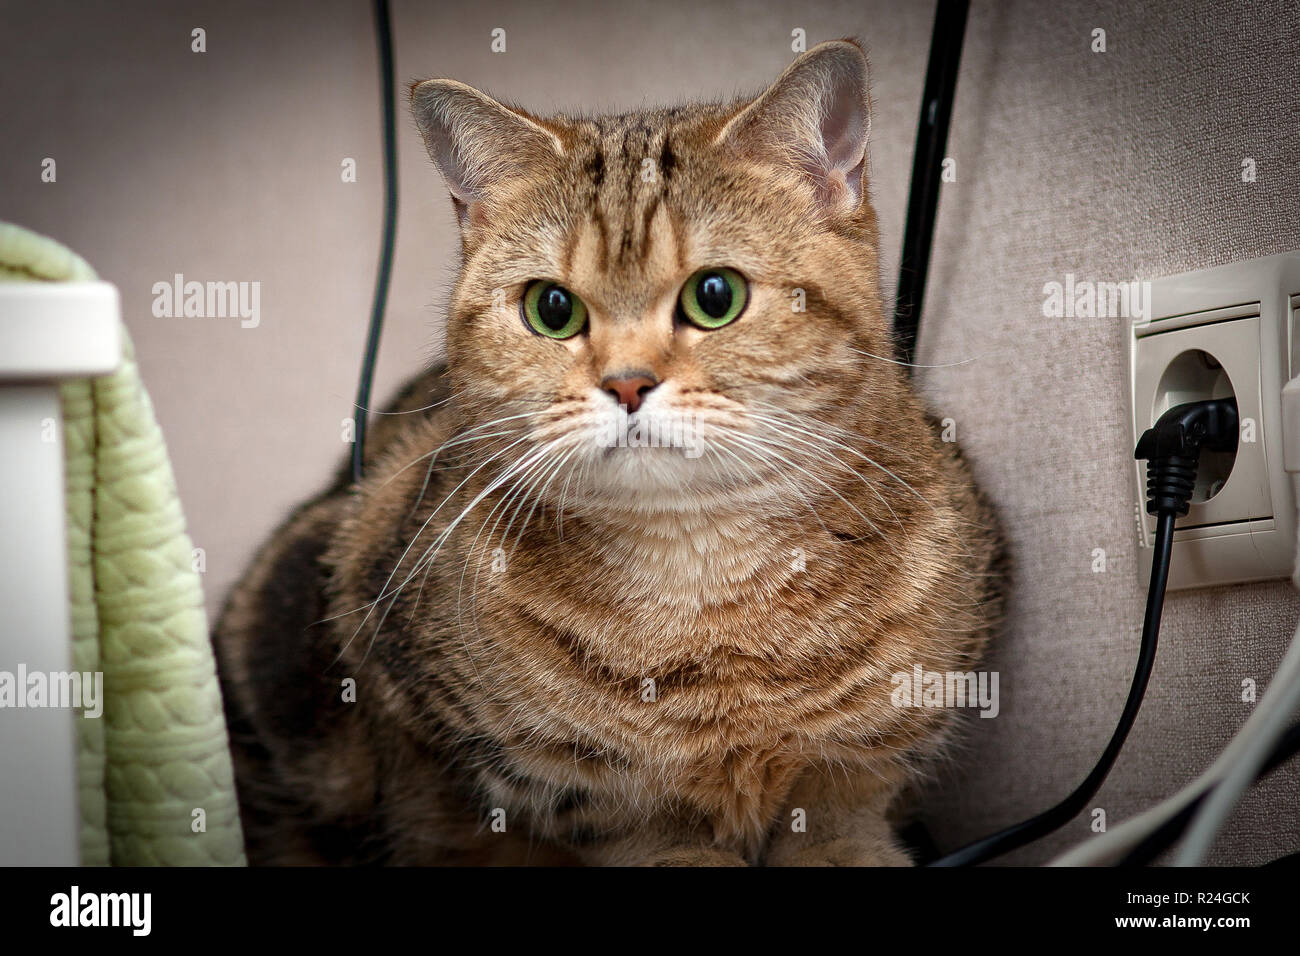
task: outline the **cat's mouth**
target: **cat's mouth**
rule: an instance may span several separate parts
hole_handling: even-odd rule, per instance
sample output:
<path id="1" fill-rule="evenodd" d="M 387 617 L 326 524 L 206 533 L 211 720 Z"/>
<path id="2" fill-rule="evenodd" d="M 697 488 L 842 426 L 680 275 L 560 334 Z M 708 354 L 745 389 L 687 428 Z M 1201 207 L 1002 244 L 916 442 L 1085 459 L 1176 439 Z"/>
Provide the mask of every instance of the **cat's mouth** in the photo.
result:
<path id="1" fill-rule="evenodd" d="M 719 507 L 742 502 L 746 508 L 775 496 L 787 497 L 791 469 L 806 474 L 799 446 L 788 448 L 747 403 L 716 393 L 704 400 L 678 403 L 663 393 L 634 411 L 610 403 L 608 394 L 594 393 L 557 401 L 534 421 L 522 462 L 526 483 L 539 498 L 561 505 L 629 506 L 661 509 Z"/>
<path id="2" fill-rule="evenodd" d="M 703 424 L 696 415 L 678 412 L 634 412 L 629 414 L 620 409 L 608 413 L 597 432 L 597 442 L 602 448 L 605 459 L 620 453 L 645 450 L 670 452 L 692 460 L 700 458 L 705 453 L 705 442 L 703 436 Z"/>

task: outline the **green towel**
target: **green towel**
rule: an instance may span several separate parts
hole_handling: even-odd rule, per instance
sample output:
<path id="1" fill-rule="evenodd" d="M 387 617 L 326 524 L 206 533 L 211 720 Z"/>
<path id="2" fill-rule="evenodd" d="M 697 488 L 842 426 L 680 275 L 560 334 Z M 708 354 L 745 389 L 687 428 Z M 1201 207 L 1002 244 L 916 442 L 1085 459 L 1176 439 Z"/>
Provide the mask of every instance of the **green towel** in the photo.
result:
<path id="1" fill-rule="evenodd" d="M 135 362 L 133 345 L 123 328 L 123 360 L 115 374 L 62 385 L 71 620 L 75 670 L 104 672 L 104 712 L 101 719 L 78 719 L 82 862 L 86 865 L 240 865 L 245 862 L 226 728 L 200 584 L 165 444 Z M 97 277 L 87 262 L 52 240 L 10 224 L 0 223 L 0 281 L 89 281 Z"/>

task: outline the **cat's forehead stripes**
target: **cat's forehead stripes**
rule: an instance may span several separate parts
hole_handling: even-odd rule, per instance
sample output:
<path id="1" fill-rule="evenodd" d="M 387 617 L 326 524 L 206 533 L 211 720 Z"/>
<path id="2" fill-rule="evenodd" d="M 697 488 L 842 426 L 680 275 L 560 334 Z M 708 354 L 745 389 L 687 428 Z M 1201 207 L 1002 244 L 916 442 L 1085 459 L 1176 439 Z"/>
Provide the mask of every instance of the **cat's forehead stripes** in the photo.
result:
<path id="1" fill-rule="evenodd" d="M 603 123 L 596 146 L 602 158 L 604 173 L 597 193 L 595 209 L 605 218 L 608 249 L 605 256 L 607 267 L 623 268 L 644 260 L 648 245 L 648 227 L 656 206 L 661 202 L 668 185 L 660 171 L 657 160 L 670 133 L 667 124 L 654 122 L 648 117 L 627 116 L 611 118 Z"/>
<path id="2" fill-rule="evenodd" d="M 678 110 L 653 114 L 630 114 L 602 117 L 583 124 L 585 151 L 577 161 L 583 174 L 588 213 L 570 234 L 562 255 L 565 272 L 591 282 L 615 282 L 632 294 L 640 286 L 685 267 L 685 236 L 671 211 L 671 187 L 680 161 L 673 141 L 678 132 L 673 122 Z"/>

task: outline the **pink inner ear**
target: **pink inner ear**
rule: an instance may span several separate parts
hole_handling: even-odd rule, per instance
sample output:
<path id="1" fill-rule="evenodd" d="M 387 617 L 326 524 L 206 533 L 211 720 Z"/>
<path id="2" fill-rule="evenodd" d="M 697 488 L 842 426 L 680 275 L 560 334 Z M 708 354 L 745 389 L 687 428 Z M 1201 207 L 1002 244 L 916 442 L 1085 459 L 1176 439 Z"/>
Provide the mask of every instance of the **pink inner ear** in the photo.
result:
<path id="1" fill-rule="evenodd" d="M 863 178 L 865 174 L 866 154 L 865 148 L 857 165 L 842 175 L 845 183 L 845 189 L 850 192 L 855 207 L 861 200 Z"/>
<path id="2" fill-rule="evenodd" d="M 840 201 L 846 191 L 856 205 L 861 195 L 861 180 L 866 157 L 867 117 L 863 94 L 859 84 L 853 77 L 839 73 L 832 78 L 833 85 L 822 104 L 820 131 L 828 168 L 823 172 L 829 197 Z"/>
<path id="3" fill-rule="evenodd" d="M 846 181 L 844 173 L 837 169 L 832 169 L 825 177 L 821 190 L 823 203 L 836 206 L 845 204 L 856 199 L 856 192 Z"/>
<path id="4" fill-rule="evenodd" d="M 794 63 L 770 88 L 729 123 L 725 132 L 740 149 L 795 165 L 814 184 L 820 202 L 841 213 L 854 211 L 862 201 L 869 121 L 867 64 L 860 50 L 840 41 L 812 50 Z"/>
<path id="5" fill-rule="evenodd" d="M 861 159 L 865 138 L 859 109 L 850 96 L 837 95 L 832 101 L 821 127 L 822 139 L 832 168 L 843 169 Z"/>

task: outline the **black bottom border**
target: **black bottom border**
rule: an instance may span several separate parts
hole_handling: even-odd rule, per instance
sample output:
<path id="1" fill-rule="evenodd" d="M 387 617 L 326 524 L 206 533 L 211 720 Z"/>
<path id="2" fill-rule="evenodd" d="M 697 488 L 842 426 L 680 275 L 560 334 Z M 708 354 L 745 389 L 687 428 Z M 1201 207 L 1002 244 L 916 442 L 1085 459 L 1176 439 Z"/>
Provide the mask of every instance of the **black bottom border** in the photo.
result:
<path id="1" fill-rule="evenodd" d="M 398 931 L 441 948 L 457 940 L 501 944 L 506 937 L 596 948 L 642 940 L 651 945 L 671 942 L 662 934 L 688 922 L 700 934 L 731 940 L 785 929 L 829 942 L 847 933 L 865 945 L 880 931 L 899 942 L 1046 940 L 1197 935 L 1221 944 L 1261 930 L 1271 935 L 1294 926 L 1297 865 L 1290 863 L 1256 869 L 1066 869 L 988 868 L 960 870 L 682 870 L 393 869 L 389 870 L 219 869 L 8 869 L 0 900 L 0 928 L 6 941 L 77 935 L 76 943 L 165 941 L 204 945 L 289 940 L 298 943 L 374 942 Z M 87 896 L 103 894 L 149 894 L 149 933 L 139 935 L 132 926 L 67 926 L 75 885 L 81 913 L 88 913 Z M 602 928 L 620 934 L 612 939 L 594 934 Z"/>

